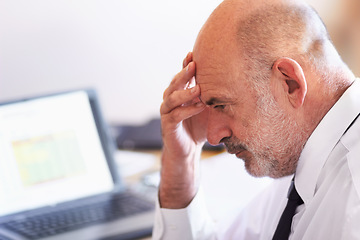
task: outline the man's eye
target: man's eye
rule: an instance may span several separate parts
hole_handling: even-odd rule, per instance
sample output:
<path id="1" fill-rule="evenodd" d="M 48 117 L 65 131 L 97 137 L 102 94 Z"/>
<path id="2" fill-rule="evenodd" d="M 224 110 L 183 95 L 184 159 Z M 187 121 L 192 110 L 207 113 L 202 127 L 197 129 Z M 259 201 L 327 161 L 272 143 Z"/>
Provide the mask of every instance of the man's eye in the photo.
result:
<path id="1" fill-rule="evenodd" d="M 225 105 L 215 105 L 214 108 L 215 109 L 223 110 L 225 107 Z"/>

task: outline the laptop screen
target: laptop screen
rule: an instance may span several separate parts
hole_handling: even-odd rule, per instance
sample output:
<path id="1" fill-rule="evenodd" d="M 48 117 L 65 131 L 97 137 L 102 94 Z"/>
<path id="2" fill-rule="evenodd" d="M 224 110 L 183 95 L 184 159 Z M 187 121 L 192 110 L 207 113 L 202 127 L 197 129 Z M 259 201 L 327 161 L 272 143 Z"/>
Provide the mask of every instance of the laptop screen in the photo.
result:
<path id="1" fill-rule="evenodd" d="M 114 184 L 101 143 L 86 90 L 69 93 L 40 98 L 8 104 L 0 105 L 0 216 L 38 207 L 56 204 L 62 202 L 112 190 Z"/>

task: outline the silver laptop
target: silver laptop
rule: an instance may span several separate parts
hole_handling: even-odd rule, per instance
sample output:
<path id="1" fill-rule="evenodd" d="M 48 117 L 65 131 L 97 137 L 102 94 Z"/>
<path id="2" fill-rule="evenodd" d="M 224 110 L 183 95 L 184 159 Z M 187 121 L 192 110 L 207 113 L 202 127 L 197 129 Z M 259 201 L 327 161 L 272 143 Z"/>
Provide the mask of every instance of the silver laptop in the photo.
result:
<path id="1" fill-rule="evenodd" d="M 107 128 L 101 115 L 98 101 L 94 90 L 80 90 L 9 102 L 0 104 L 0 240 L 7 239 L 39 239 L 46 240 L 65 239 L 69 240 L 114 239 L 134 239 L 145 236 L 150 235 L 153 223 L 153 203 L 136 196 L 125 187 L 119 175 L 113 159 L 113 144 L 107 132 Z"/>

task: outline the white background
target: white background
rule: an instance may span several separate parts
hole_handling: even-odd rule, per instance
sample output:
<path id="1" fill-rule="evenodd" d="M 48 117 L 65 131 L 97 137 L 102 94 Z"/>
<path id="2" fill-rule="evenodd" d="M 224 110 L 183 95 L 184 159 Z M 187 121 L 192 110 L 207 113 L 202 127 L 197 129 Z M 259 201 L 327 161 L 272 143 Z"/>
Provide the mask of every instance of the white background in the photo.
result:
<path id="1" fill-rule="evenodd" d="M 162 93 L 172 78 L 181 68 L 182 59 L 192 48 L 198 32 L 209 15 L 221 0 L 184 0 L 180 1 L 162 0 L 42 0 L 25 1 L 13 0 L 0 0 L 0 101 L 39 94 L 84 87 L 95 87 L 99 93 L 106 120 L 112 123 L 142 123 L 159 115 L 158 110 L 162 100 Z M 326 22 L 333 9 L 335 0 L 307 0 L 317 9 Z"/>

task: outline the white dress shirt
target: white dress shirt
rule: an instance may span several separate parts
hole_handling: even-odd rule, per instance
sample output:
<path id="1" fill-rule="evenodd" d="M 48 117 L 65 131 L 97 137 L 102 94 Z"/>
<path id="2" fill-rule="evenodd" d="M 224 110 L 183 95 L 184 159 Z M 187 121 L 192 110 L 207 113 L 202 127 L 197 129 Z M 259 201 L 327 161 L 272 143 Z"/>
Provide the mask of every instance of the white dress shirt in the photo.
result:
<path id="1" fill-rule="evenodd" d="M 304 204 L 298 207 L 293 218 L 291 233 L 289 239 L 295 240 L 299 239 L 344 240 L 360 239 L 360 116 L 360 79 L 357 79 L 330 110 L 325 116 L 309 138 L 301 154 L 295 174 L 295 186 L 304 202 Z M 239 239 L 254 240 L 262 239 L 267 240 L 271 239 L 287 202 L 287 194 L 292 176 L 276 180 L 238 214 L 233 218 L 228 219 L 215 225 L 209 216 L 204 203 L 203 195 L 201 189 L 187 208 L 174 210 L 160 208 L 157 202 L 156 210 L 153 239 L 169 239 L 173 240 L 180 239 Z"/>

